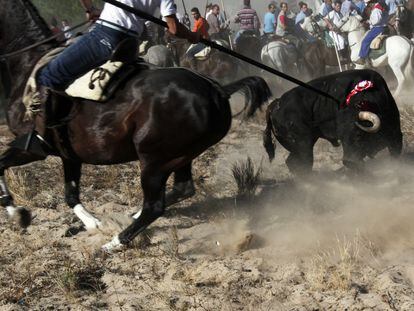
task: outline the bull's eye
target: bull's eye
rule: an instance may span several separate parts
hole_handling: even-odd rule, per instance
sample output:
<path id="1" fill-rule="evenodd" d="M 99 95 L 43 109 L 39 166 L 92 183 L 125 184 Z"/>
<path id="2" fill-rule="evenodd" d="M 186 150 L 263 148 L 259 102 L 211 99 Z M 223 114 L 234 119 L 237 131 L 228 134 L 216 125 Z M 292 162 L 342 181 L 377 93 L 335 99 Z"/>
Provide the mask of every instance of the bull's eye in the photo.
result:
<path id="1" fill-rule="evenodd" d="M 370 107 L 371 107 L 370 103 L 366 101 L 362 101 L 356 104 L 356 105 L 359 110 L 364 111 L 370 111 Z"/>

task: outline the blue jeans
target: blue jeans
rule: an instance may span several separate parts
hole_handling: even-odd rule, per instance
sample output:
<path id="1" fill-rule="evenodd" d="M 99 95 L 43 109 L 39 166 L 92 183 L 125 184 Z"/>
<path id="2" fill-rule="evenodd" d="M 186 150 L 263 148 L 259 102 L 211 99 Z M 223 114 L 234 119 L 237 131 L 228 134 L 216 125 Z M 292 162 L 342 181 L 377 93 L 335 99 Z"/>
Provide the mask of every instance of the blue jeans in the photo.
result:
<path id="1" fill-rule="evenodd" d="M 44 86 L 49 87 L 55 90 L 64 90 L 69 84 L 82 75 L 106 62 L 110 58 L 113 51 L 122 40 L 128 37 L 128 35 L 120 31 L 98 24 L 96 24 L 90 31 L 82 36 L 74 43 L 68 47 L 45 67 L 41 69 L 37 77 L 38 86 Z"/>
<path id="2" fill-rule="evenodd" d="M 376 37 L 383 32 L 385 27 L 373 27 L 366 35 L 363 40 L 361 44 L 361 48 L 359 53 L 359 57 L 363 59 L 368 57 L 370 52 L 370 45 L 371 43 L 375 38 Z"/>

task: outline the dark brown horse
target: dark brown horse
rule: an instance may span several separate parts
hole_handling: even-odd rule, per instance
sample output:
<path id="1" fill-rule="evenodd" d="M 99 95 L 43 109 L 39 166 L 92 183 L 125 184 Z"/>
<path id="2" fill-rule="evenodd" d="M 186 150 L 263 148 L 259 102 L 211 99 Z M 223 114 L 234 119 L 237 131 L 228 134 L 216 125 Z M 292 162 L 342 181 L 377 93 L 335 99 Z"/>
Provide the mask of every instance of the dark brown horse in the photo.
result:
<path id="1" fill-rule="evenodd" d="M 254 32 L 248 31 L 243 32 L 237 40 L 237 44 L 235 49 L 237 53 L 243 55 L 259 62 L 261 62 L 261 55 L 262 43 L 260 38 Z M 244 66 L 246 73 L 259 73 L 259 69 L 255 67 L 247 65 L 248 66 Z"/>
<path id="2" fill-rule="evenodd" d="M 318 39 L 317 41 L 311 43 L 307 43 L 302 49 L 302 54 L 305 61 L 304 63 L 307 69 L 310 74 L 312 79 L 318 78 L 326 75 L 326 66 L 338 66 L 338 59 L 334 48 L 328 48 L 322 40 Z M 342 63 L 343 65 L 346 63 Z"/>
<path id="3" fill-rule="evenodd" d="M 100 222 L 82 207 L 79 197 L 79 186 L 82 163 L 108 165 L 140 160 L 141 180 L 144 196 L 142 213 L 137 213 L 129 226 L 104 247 L 108 251 L 119 249 L 128 243 L 154 221 L 164 213 L 165 207 L 193 195 L 194 191 L 191 168 L 193 159 L 208 148 L 221 140 L 229 130 L 231 122 L 231 113 L 229 101 L 230 94 L 244 88 L 249 90 L 250 98 L 249 114 L 253 114 L 270 96 L 269 89 L 262 79 L 255 77 L 247 78 L 224 87 L 209 79 L 185 69 L 168 69 L 143 70 L 129 79 L 105 104 L 53 94 L 51 100 L 57 104 L 57 113 L 70 109 L 70 119 L 60 128 L 47 128 L 46 137 L 50 150 L 40 145 L 45 152 L 44 156 L 31 151 L 40 144 L 35 137 L 27 151 L 17 143 L 8 149 L 0 158 L 0 192 L 1 204 L 6 207 L 9 215 L 25 215 L 25 225 L 29 225 L 28 212 L 15 207 L 4 177 L 4 172 L 8 168 L 44 159 L 48 154 L 62 157 L 64 169 L 65 197 L 67 203 L 88 228 L 99 227 Z M 46 38 L 50 35 L 49 29 L 29 0 L 0 0 L 0 55 L 23 48 Z M 9 128 L 17 136 L 23 135 L 24 142 L 33 128 L 32 122 L 23 121 L 25 109 L 22 103 L 22 94 L 27 79 L 37 59 L 55 44 L 42 45 L 25 53 L 1 61 L 1 76 L 8 98 L 6 109 Z M 173 191 L 165 195 L 167 178 L 175 172 Z"/>
<path id="4" fill-rule="evenodd" d="M 238 60 L 228 55 L 213 49 L 205 59 L 199 60 L 198 59 L 193 62 L 185 55 L 190 45 L 186 40 L 174 39 L 170 41 L 169 46 L 174 55 L 175 60 L 178 65 L 187 68 L 189 68 L 202 74 L 208 76 L 221 82 L 230 82 L 235 80 L 238 74 L 240 64 Z"/>

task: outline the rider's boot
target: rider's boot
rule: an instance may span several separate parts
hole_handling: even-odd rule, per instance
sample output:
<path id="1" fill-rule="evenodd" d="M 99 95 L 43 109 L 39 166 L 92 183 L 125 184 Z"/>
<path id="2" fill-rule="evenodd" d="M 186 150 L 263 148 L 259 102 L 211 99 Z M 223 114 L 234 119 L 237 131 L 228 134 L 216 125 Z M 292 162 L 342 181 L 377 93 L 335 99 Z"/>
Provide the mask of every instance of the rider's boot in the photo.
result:
<path id="1" fill-rule="evenodd" d="M 50 96 L 50 88 L 43 86 L 39 86 L 37 90 L 32 99 L 32 103 L 30 106 L 31 113 L 33 114 L 35 123 L 35 130 L 40 137 L 44 137 L 46 132 L 46 104 Z"/>
<path id="2" fill-rule="evenodd" d="M 53 149 L 46 139 L 46 104 L 49 98 L 50 90 L 45 87 L 39 87 L 37 91 L 33 94 L 31 103 L 28 114 L 29 118 L 34 122 L 34 127 L 32 131 L 16 138 L 14 141 L 10 143 L 10 147 L 26 151 L 33 155 L 39 156 L 39 160 L 49 155 Z"/>

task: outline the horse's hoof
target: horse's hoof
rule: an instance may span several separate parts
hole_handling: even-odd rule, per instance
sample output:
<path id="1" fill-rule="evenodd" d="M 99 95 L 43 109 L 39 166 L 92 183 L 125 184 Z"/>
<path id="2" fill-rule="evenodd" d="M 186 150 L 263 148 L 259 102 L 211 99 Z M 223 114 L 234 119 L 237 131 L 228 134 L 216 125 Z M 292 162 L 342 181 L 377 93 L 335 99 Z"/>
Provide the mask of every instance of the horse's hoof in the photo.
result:
<path id="1" fill-rule="evenodd" d="M 118 236 L 115 236 L 112 240 L 112 241 L 102 246 L 101 250 L 104 252 L 108 254 L 112 254 L 118 252 L 120 252 L 126 249 L 127 247 L 127 246 L 121 243 Z"/>
<path id="2" fill-rule="evenodd" d="M 86 230 L 84 226 L 72 226 L 67 229 L 64 235 L 64 237 L 72 237 L 83 231 L 87 231 Z"/>

